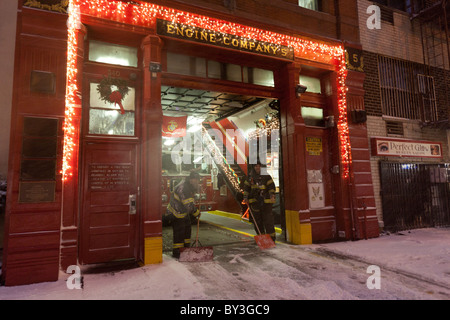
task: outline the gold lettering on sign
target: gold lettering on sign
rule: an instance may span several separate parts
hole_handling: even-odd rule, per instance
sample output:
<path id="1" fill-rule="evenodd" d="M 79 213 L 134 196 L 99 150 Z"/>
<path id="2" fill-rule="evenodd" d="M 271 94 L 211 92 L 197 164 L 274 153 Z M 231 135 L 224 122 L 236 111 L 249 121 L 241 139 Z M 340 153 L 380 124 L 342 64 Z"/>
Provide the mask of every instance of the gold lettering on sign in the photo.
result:
<path id="1" fill-rule="evenodd" d="M 157 19 L 157 33 L 160 35 L 167 36 L 212 45 L 261 54 L 292 60 L 294 59 L 294 52 L 293 48 L 267 42 L 249 39 L 230 34 L 226 34 L 192 26 L 185 25 L 180 23 L 174 23 L 169 21 Z"/>

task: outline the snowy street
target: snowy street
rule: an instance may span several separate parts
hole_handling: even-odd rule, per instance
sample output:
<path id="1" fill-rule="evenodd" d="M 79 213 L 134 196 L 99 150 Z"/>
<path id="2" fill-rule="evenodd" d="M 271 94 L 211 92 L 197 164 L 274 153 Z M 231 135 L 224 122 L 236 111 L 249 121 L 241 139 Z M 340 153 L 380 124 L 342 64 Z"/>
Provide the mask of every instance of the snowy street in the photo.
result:
<path id="1" fill-rule="evenodd" d="M 346 242 L 300 246 L 278 243 L 276 248 L 261 251 L 253 241 L 239 241 L 214 247 L 214 261 L 199 263 L 181 263 L 164 253 L 163 264 L 96 273 L 82 273 L 84 285 L 82 289 L 68 289 L 66 283 L 69 275 L 61 273 L 59 281 L 15 287 L 0 287 L 0 299 L 44 299 L 67 300 L 71 299 L 94 300 L 101 299 L 170 300 L 261 300 L 333 299 L 342 300 L 356 299 L 371 300 L 395 300 L 399 299 L 426 300 L 430 299 L 443 300 L 450 300 L 450 228 L 445 228 L 412 230 L 390 235 L 383 235 L 378 238 L 353 242 Z M 369 277 L 377 275 L 373 272 L 367 273 L 369 265 L 378 266 L 380 278 L 369 282 L 373 287 L 378 284 L 379 288 L 369 289 L 367 283 Z"/>

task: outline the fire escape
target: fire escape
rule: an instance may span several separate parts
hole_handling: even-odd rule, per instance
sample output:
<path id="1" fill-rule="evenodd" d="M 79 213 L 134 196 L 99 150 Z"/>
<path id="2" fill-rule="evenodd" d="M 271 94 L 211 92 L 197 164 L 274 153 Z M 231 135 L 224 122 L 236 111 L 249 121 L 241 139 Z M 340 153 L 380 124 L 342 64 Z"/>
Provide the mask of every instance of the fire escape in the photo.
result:
<path id="1" fill-rule="evenodd" d="M 417 75 L 418 87 L 421 103 L 421 111 L 422 125 L 443 128 L 450 128 L 450 64 L 449 23 L 448 18 L 450 14 L 450 0 L 417 0 L 409 2 L 412 4 L 409 9 L 411 20 L 416 21 L 420 27 L 423 51 L 424 75 Z"/>

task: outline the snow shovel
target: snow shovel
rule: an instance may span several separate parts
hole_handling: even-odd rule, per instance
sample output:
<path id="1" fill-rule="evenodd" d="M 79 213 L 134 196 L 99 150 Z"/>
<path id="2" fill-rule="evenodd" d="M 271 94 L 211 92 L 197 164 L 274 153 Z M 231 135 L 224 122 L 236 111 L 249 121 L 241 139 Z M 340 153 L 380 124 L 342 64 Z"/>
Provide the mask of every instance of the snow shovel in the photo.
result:
<path id="1" fill-rule="evenodd" d="M 276 246 L 274 241 L 272 239 L 269 234 L 261 234 L 260 230 L 252 212 L 252 211 L 249 204 L 248 208 L 257 229 L 258 233 L 258 235 L 254 236 L 255 241 L 260 248 L 261 250 L 272 248 Z"/>
<path id="2" fill-rule="evenodd" d="M 198 239 L 199 231 L 199 217 L 197 220 L 197 230 L 196 239 L 194 243 L 188 248 L 180 248 L 180 253 L 179 262 L 205 262 L 213 260 L 213 246 L 202 247 Z"/>

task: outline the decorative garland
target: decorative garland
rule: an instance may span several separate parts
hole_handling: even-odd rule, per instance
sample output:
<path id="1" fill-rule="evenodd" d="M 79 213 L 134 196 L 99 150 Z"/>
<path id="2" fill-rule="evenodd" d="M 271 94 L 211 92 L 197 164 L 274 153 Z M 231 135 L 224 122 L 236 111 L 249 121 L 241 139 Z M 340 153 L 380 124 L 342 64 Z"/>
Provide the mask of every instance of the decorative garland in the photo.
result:
<path id="1" fill-rule="evenodd" d="M 107 103 L 111 103 L 118 104 L 120 108 L 120 113 L 124 115 L 125 111 L 123 107 L 122 102 L 126 95 L 128 94 L 129 90 L 128 84 L 126 80 L 115 78 L 109 77 L 105 77 L 100 83 L 97 87 L 97 90 L 100 95 L 101 99 Z M 116 86 L 117 90 L 112 91 L 112 86 Z"/>
<path id="2" fill-rule="evenodd" d="M 37 0 L 26 0 L 23 5 L 24 6 L 32 8 L 36 8 L 44 10 L 52 11 L 62 13 L 67 13 L 67 9 L 69 5 L 69 0 L 62 0 L 58 3 L 54 4 L 51 3 L 55 1 Z"/>
<path id="3" fill-rule="evenodd" d="M 79 23 L 81 14 L 103 19 L 111 20 L 136 26 L 155 28 L 157 19 L 161 19 L 228 34 L 293 47 L 295 52 L 295 56 L 324 63 L 335 65 L 337 74 L 337 99 L 339 114 L 337 123 L 342 170 L 342 178 L 347 179 L 350 175 L 350 166 L 352 161 L 347 114 L 347 93 L 348 89 L 346 85 L 347 71 L 344 46 L 342 44 L 334 45 L 273 32 L 209 17 L 178 10 L 138 0 L 126 2 L 114 0 L 70 0 L 68 32 L 68 54 L 67 65 L 68 69 L 67 78 L 65 141 L 63 160 L 63 174 L 65 181 L 71 175 L 72 165 L 71 150 L 76 147 L 77 143 L 73 127 L 72 118 L 75 102 L 75 91 L 77 87 L 76 77 L 77 73 L 76 62 L 77 35 L 79 27 L 74 24 Z M 119 94 L 115 94 L 112 98 L 118 98 Z"/>

